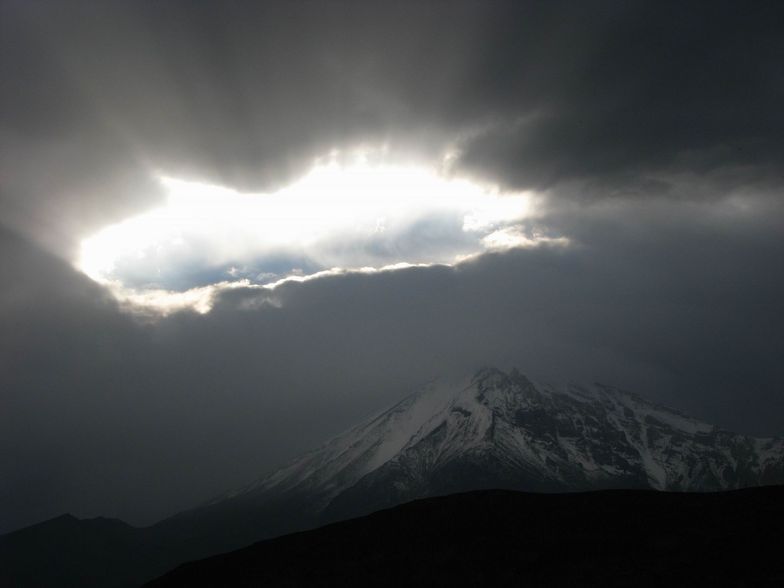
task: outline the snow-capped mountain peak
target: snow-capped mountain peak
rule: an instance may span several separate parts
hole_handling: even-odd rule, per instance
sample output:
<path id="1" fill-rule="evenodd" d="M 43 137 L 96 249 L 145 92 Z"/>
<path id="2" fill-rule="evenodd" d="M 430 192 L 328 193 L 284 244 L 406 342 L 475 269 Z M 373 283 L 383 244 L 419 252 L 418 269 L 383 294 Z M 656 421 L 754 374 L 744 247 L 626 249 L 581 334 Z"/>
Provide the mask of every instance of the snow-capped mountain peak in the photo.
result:
<path id="1" fill-rule="evenodd" d="M 501 487 L 525 490 L 557 491 L 615 487 L 647 487 L 662 490 L 717 490 L 784 481 L 784 441 L 780 439 L 758 439 L 731 433 L 650 402 L 637 395 L 600 384 L 587 386 L 572 384 L 560 388 L 533 382 L 515 369 L 508 373 L 492 368 L 482 368 L 469 380 L 456 386 L 435 381 L 384 412 L 355 427 L 238 493 L 245 496 L 297 495 L 307 497 L 308 508 L 337 515 L 358 512 L 423 496 L 488 487 Z"/>

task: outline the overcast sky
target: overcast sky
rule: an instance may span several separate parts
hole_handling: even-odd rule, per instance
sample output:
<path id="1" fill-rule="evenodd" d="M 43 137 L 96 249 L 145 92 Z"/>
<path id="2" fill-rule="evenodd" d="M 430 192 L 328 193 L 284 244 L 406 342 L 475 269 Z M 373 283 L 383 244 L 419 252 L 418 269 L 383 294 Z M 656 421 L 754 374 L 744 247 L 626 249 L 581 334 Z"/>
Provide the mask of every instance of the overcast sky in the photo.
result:
<path id="1" fill-rule="evenodd" d="M 784 10 L 779 2 L 199 2 L 79 2 L 0 0 L 0 532 L 70 511 L 79 516 L 112 516 L 143 525 L 247 482 L 436 378 L 450 378 L 489 364 L 554 381 L 599 381 L 624 387 L 723 427 L 754 435 L 784 435 Z"/>

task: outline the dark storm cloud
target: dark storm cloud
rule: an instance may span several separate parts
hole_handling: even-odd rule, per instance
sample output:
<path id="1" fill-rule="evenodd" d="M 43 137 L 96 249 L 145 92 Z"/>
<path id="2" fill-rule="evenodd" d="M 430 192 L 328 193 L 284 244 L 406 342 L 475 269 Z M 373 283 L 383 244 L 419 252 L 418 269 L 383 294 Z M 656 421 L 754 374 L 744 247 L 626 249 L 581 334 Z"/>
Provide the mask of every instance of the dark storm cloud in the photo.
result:
<path id="1" fill-rule="evenodd" d="M 778 30 L 782 17 L 781 3 L 557 2 L 483 3 L 378 3 L 134 2 L 70 3 L 5 1 L 2 6 L 2 129 L 3 214 L 39 238 L 42 226 L 49 229 L 48 238 L 62 245 L 81 232 L 160 200 L 160 190 L 149 177 L 157 171 L 254 190 L 280 185 L 303 172 L 313 158 L 334 147 L 387 141 L 400 152 L 432 157 L 456 142 L 462 150 L 456 167 L 514 187 L 551 188 L 569 180 L 589 184 L 572 195 L 599 197 L 611 190 L 627 195 L 677 191 L 663 175 L 728 171 L 779 178 L 782 163 L 784 42 Z M 709 192 L 722 193 L 723 180 Z"/>
<path id="2" fill-rule="evenodd" d="M 519 96 L 520 102 L 504 106 L 520 117 L 512 124 L 498 124 L 468 143 L 464 163 L 504 176 L 514 185 L 540 187 L 575 178 L 605 179 L 611 183 L 637 183 L 648 174 L 688 170 L 701 173 L 753 164 L 781 177 L 783 114 L 778 106 L 784 97 L 784 78 L 777 64 L 784 56 L 784 43 L 781 36 L 781 4 L 771 3 L 743 5 L 736 3 L 631 3 L 620 6 L 606 3 L 582 3 L 580 8 L 557 13 L 553 26 L 544 28 L 547 39 L 535 52 L 517 34 L 517 23 L 508 24 L 495 48 L 496 54 L 513 56 L 505 73 L 487 79 L 491 94 Z M 484 69 L 492 72 L 492 56 Z"/>
<path id="3" fill-rule="evenodd" d="M 784 288 L 781 191 L 784 61 L 780 3 L 557 2 L 471 3 L 41 2 L 3 0 L 0 6 L 0 178 L 0 248 L 0 528 L 7 529 L 68 510 L 148 521 L 238 484 L 320 441 L 434 376 L 463 372 L 483 364 L 515 365 L 536 377 L 606 381 L 630 388 L 722 425 L 749 433 L 780 434 L 784 431 L 782 348 Z M 401 156 L 435 158 L 457 142 L 457 171 L 483 176 L 509 187 L 548 188 L 547 230 L 572 240 L 572 246 L 490 254 L 454 269 L 437 267 L 289 283 L 260 300 L 258 290 L 226 291 L 210 315 L 176 314 L 153 324 L 140 324 L 119 310 L 105 292 L 51 254 L 67 258 L 86 233 L 155 204 L 162 197 L 155 172 L 259 191 L 285 183 L 305 170 L 316 155 L 360 143 L 387 143 Z"/>

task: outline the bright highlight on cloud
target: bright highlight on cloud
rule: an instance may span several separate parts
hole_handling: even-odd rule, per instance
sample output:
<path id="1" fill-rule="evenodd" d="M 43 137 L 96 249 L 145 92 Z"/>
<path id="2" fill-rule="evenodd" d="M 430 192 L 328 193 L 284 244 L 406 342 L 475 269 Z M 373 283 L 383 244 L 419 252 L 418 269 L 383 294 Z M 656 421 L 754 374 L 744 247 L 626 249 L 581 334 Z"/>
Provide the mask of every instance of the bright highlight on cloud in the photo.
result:
<path id="1" fill-rule="evenodd" d="M 191 306 L 206 312 L 209 307 L 195 292 L 213 293 L 218 284 L 235 283 L 268 286 L 284 279 L 347 270 L 374 270 L 411 264 L 451 264 L 487 250 L 537 244 L 537 239 L 521 229 L 521 222 L 531 214 L 532 197 L 529 193 L 502 195 L 495 187 L 481 186 L 464 179 L 451 179 L 427 168 L 372 164 L 362 160 L 345 166 L 333 161 L 319 164 L 296 183 L 275 192 L 249 194 L 218 186 L 161 177 L 169 195 L 163 206 L 107 227 L 83 241 L 77 266 L 90 277 L 124 292 L 121 298 L 149 307 L 166 294 L 180 306 Z M 202 302 L 192 303 L 195 295 Z"/>

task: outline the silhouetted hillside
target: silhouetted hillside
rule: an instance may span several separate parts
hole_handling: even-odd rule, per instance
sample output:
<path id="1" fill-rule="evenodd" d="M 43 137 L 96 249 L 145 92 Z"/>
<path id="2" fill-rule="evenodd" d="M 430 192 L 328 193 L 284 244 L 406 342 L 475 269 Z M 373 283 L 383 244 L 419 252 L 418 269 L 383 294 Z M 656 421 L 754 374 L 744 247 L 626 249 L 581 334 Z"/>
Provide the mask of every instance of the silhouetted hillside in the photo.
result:
<path id="1" fill-rule="evenodd" d="M 155 565 L 156 551 L 154 543 L 138 529 L 117 520 L 101 518 L 80 520 L 70 515 L 63 515 L 56 518 L 0 537 L 0 586 L 17 587 L 46 587 L 50 586 L 82 588 L 96 586 L 110 588 L 141 584 L 155 570 L 166 570 L 165 563 Z"/>
<path id="2" fill-rule="evenodd" d="M 481 491 L 420 500 L 360 518 L 261 542 L 237 551 L 186 564 L 147 585 L 156 588 L 204 586 L 298 586 L 329 585 L 399 586 L 506 585 L 545 586 L 784 586 L 784 486 L 708 494 L 641 491 L 609 491 L 567 494 L 533 494 L 504 491 Z"/>

